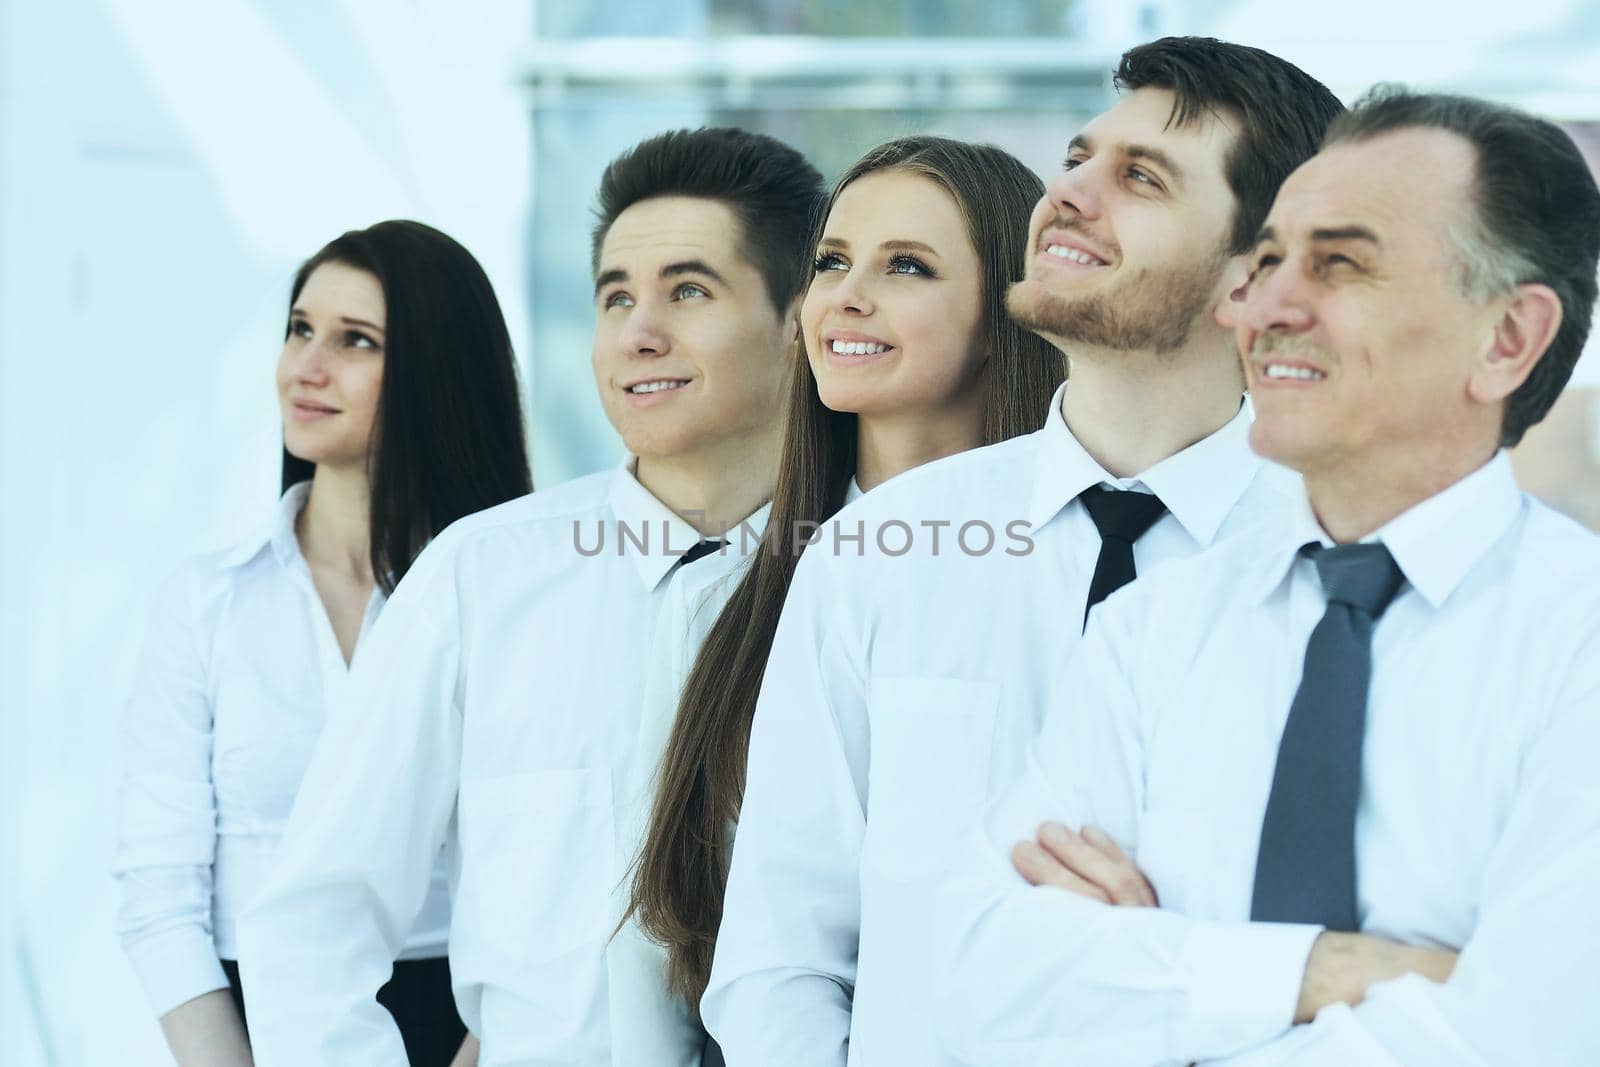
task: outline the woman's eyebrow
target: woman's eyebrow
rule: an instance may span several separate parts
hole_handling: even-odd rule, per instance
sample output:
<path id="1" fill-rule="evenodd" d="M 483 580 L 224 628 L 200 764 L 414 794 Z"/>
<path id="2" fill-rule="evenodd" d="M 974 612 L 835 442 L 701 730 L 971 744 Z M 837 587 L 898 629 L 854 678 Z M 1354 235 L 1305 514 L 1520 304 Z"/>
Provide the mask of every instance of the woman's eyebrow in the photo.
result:
<path id="1" fill-rule="evenodd" d="M 893 251 L 919 251 L 935 256 L 939 255 L 936 249 L 920 241 L 899 239 L 882 242 L 880 248 Z"/>
<path id="2" fill-rule="evenodd" d="M 369 321 L 348 316 L 341 316 L 340 321 L 347 324 L 364 327 L 380 333 L 386 332 L 383 327 Z M 297 305 L 290 309 L 290 318 L 309 318 L 309 314 L 301 307 Z"/>

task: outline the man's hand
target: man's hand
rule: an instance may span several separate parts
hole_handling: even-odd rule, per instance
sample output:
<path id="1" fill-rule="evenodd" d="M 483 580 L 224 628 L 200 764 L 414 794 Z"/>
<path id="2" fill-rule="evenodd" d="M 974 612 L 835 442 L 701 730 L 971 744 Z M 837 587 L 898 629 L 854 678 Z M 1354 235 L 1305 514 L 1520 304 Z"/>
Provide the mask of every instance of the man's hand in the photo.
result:
<path id="1" fill-rule="evenodd" d="M 1316 939 L 1308 959 L 1294 1022 L 1309 1023 L 1324 1006 L 1340 1002 L 1355 1006 L 1361 1003 L 1371 985 L 1410 973 L 1416 973 L 1437 982 L 1443 982 L 1451 976 L 1458 957 L 1457 952 L 1415 947 L 1360 933 L 1324 932 Z"/>
<path id="2" fill-rule="evenodd" d="M 1082 832 L 1075 832 L 1058 822 L 1047 822 L 1038 829 L 1037 840 L 1020 842 L 1012 852 L 1014 868 L 1032 885 L 1053 886 L 1102 903 L 1125 906 L 1156 907 L 1159 903 L 1156 894 L 1142 873 L 1113 840 L 1097 828 L 1085 827 Z"/>

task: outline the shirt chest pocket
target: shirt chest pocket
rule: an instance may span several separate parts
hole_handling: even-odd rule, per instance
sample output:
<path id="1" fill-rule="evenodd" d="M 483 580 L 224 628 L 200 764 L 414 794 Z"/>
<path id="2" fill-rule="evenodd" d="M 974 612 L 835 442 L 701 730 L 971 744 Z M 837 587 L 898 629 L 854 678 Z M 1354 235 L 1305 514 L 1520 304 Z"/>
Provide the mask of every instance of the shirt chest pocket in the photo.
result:
<path id="1" fill-rule="evenodd" d="M 999 701 L 999 685 L 959 678 L 874 678 L 870 698 L 870 768 L 868 776 L 867 827 L 862 860 L 893 881 L 924 878 L 945 868 L 954 845 L 977 820 L 986 801 L 991 747 Z"/>
<path id="2" fill-rule="evenodd" d="M 563 769 L 462 780 L 459 813 L 461 868 L 451 932 L 452 955 L 470 957 L 484 979 L 512 982 L 527 968 L 537 968 L 581 948 L 600 952 L 609 933 L 610 895 L 615 878 L 612 783 L 607 769 Z"/>

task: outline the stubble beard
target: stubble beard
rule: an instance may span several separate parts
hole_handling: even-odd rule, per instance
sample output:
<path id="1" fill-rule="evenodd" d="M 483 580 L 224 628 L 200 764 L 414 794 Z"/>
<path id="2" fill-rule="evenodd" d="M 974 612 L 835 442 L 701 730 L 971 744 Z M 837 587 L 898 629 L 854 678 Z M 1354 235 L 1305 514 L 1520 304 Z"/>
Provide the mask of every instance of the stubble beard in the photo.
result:
<path id="1" fill-rule="evenodd" d="M 1188 342 L 1193 326 L 1207 312 L 1225 260 L 1218 255 L 1196 265 L 1158 269 L 1141 268 L 1108 290 L 1074 298 L 1053 292 L 1037 279 L 1026 279 L 1012 286 L 1006 296 L 1007 311 L 1024 329 L 1062 341 L 1118 351 L 1152 351 L 1163 356 L 1181 350 Z"/>

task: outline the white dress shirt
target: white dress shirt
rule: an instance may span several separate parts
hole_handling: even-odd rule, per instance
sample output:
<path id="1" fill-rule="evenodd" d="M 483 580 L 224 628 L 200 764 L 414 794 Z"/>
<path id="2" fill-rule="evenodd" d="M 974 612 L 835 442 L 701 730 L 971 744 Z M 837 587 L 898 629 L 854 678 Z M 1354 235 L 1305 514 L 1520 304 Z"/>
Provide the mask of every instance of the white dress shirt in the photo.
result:
<path id="1" fill-rule="evenodd" d="M 644 681 L 663 595 L 682 554 L 700 539 L 697 533 L 645 490 L 625 468 L 544 490 L 461 520 L 430 544 L 401 584 L 369 638 L 343 701 L 318 747 L 280 852 L 276 875 L 240 925 L 256 1060 L 265 1067 L 404 1063 L 399 1032 L 374 998 L 423 893 L 429 857 L 451 833 L 457 841 L 450 957 L 457 1008 L 482 1045 L 481 1066 L 539 1063 L 655 1067 L 697 1063 L 702 1036 L 692 1011 L 665 996 L 661 952 L 630 928 L 611 938 L 622 913 L 641 804 L 639 768 L 641 731 L 660 733 L 641 716 Z"/>
<path id="2" fill-rule="evenodd" d="M 652 654 L 645 689 L 646 716 L 641 739 L 641 753 L 656 753 L 656 764 L 641 760 L 638 765 L 645 778 L 638 787 L 655 796 L 659 759 L 664 753 L 678 711 L 682 693 L 704 643 L 722 611 L 749 570 L 750 555 L 733 554 L 738 545 L 731 542 L 722 562 L 714 565 L 708 556 L 705 567 L 698 564 L 674 581 L 666 595 L 660 619 L 659 636 Z M 846 506 L 864 495 L 854 477 L 847 486 L 844 502 Z M 651 809 L 649 804 L 642 806 L 640 816 L 647 823 Z M 641 844 L 647 824 L 638 828 Z"/>
<path id="3" fill-rule="evenodd" d="M 194 558 L 172 575 L 158 595 L 123 724 L 123 775 L 119 801 L 120 834 L 114 871 L 121 891 L 118 925 L 124 947 L 157 1016 L 201 994 L 229 985 L 218 960 L 237 958 L 236 918 L 272 870 L 273 855 L 329 707 L 348 676 L 345 662 L 295 535 L 294 524 L 310 493 L 308 481 L 286 491 L 269 525 L 231 550 Z M 407 959 L 444 956 L 449 910 L 445 865 L 441 860 L 423 906 L 400 950 Z M 385 602 L 381 590 L 374 590 L 359 632 L 364 637 Z"/>
<path id="4" fill-rule="evenodd" d="M 1054 666 L 1078 633 L 1101 539 L 1077 494 L 1112 478 L 1076 442 L 1061 416 L 1058 390 L 1045 428 L 1033 434 L 942 460 L 903 474 L 839 513 L 796 568 L 754 718 L 747 779 L 719 942 L 702 1013 L 732 1067 L 844 1064 L 909 1066 L 940 1063 L 930 1006 L 927 924 L 933 885 L 997 783 L 1010 782 L 1042 717 Z M 1243 409 L 1225 428 L 1145 472 L 1139 480 L 1172 509 L 1134 547 L 1138 568 L 1196 551 L 1282 507 L 1293 482 L 1247 449 L 1248 413 Z M 984 528 L 962 526 L 982 521 L 994 532 L 994 548 L 984 555 Z M 897 556 L 910 530 L 912 549 Z"/>
<path id="5" fill-rule="evenodd" d="M 942 897 L 935 929 L 939 1015 L 952 1050 L 971 1064 L 1091 1063 L 1103 1067 L 1214 1060 L 1236 1067 L 1288 1064 L 1334 1067 L 1575 1067 L 1600 1063 L 1600 935 L 1595 898 L 1600 858 L 1600 539 L 1520 494 L 1504 455 L 1378 530 L 1408 582 L 1376 624 L 1356 836 L 1358 907 L 1362 932 L 1411 944 L 1461 950 L 1454 976 L 1441 986 L 1413 975 L 1375 986 L 1360 1007 L 1330 1006 L 1310 1025 L 1290 1027 L 1315 926 L 1249 923 L 1256 855 L 1281 734 L 1300 678 L 1307 641 L 1326 607 L 1314 564 L 1296 553 L 1307 542 L 1329 543 L 1303 499 L 1278 528 L 1159 569 L 1107 601 L 1063 674 L 1045 727 L 1015 785 L 988 811 Z M 1011 868 L 1009 850 L 1047 819 L 1101 827 L 1133 855 L 1159 895 L 1160 909 L 1109 907 L 1050 887 L 1028 888 Z"/>

